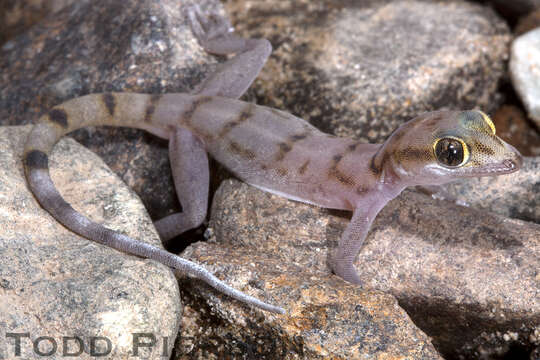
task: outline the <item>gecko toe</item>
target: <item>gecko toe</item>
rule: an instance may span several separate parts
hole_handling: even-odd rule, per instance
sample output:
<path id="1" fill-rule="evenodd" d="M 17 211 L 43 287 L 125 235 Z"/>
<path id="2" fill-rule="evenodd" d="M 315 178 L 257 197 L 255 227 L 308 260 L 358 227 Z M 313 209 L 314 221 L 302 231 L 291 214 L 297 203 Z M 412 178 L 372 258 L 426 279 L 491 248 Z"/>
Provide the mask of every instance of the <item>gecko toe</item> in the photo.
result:
<path id="1" fill-rule="evenodd" d="M 207 42 L 227 35 L 234 30 L 228 19 L 220 14 L 217 10 L 212 11 L 207 14 L 203 13 L 199 5 L 194 5 L 187 7 L 186 14 L 193 33 L 201 44 L 206 44 Z"/>
<path id="2" fill-rule="evenodd" d="M 207 40 L 206 32 L 200 20 L 201 15 L 201 11 L 199 5 L 194 5 L 187 8 L 186 11 L 187 18 L 191 28 L 192 32 L 195 36 L 199 42 L 203 42 Z"/>
<path id="3" fill-rule="evenodd" d="M 207 34 L 209 39 L 217 38 L 228 34 L 234 30 L 229 20 L 225 17 L 221 15 L 216 11 L 213 11 L 208 17 L 205 26 L 207 30 Z"/>

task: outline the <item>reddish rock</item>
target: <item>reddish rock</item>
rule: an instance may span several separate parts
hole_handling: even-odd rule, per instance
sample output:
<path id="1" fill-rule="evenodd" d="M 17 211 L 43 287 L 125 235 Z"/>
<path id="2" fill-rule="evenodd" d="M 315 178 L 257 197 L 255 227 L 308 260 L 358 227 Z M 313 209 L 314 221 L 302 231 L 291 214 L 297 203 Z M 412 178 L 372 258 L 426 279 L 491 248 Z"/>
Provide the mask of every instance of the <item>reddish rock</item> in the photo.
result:
<path id="1" fill-rule="evenodd" d="M 504 105 L 498 109 L 492 117 L 498 135 L 504 140 L 508 142 L 518 149 L 523 156 L 540 156 L 540 134 L 532 122 L 527 120 L 525 113 L 519 108 L 513 105 Z"/>
<path id="2" fill-rule="evenodd" d="M 393 297 L 378 291 L 370 291 L 348 284 L 336 277 L 299 266 L 293 261 L 284 262 L 273 253 L 264 251 L 252 246 L 224 245 L 212 243 L 195 243 L 184 252 L 183 256 L 203 264 L 218 276 L 234 287 L 272 303 L 282 305 L 288 310 L 286 315 L 277 315 L 246 307 L 195 281 L 181 281 L 186 307 L 183 320 L 184 327 L 176 344 L 176 359 L 214 359 L 237 358 L 286 359 L 441 359 L 431 344 L 430 339 L 415 326 Z"/>
<path id="3" fill-rule="evenodd" d="M 519 36 L 540 26 L 540 8 L 522 17 L 518 22 L 514 31 L 515 36 Z M 539 5 L 540 7 L 540 2 Z"/>

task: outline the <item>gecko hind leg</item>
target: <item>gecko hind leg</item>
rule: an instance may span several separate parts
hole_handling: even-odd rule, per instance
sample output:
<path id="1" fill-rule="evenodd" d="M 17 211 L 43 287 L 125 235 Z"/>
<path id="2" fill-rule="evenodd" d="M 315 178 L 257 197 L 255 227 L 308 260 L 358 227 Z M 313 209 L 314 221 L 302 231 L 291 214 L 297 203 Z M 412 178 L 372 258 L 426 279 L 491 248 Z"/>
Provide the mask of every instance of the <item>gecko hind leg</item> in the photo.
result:
<path id="1" fill-rule="evenodd" d="M 187 16 L 193 33 L 203 48 L 208 52 L 218 54 L 226 54 L 239 51 L 239 49 L 235 46 L 234 37 L 230 38 L 230 33 L 234 30 L 230 22 L 227 18 L 222 16 L 217 12 L 211 12 L 207 15 L 204 14 L 198 5 L 194 5 L 187 8 Z M 228 40 L 221 45 L 219 40 Z"/>
<path id="2" fill-rule="evenodd" d="M 271 53 L 272 49 L 270 42 L 265 39 L 243 38 L 238 36 L 232 32 L 232 28 L 228 20 L 217 13 L 203 14 L 196 4 L 187 8 L 187 16 L 193 33 L 202 47 L 209 53 L 221 55 L 236 53 L 234 57 L 222 64 L 200 84 L 196 88 L 193 93 L 211 96 L 221 96 L 236 99 L 243 95 L 257 76 Z"/>
<path id="3" fill-rule="evenodd" d="M 178 127 L 171 135 L 169 142 L 169 157 L 176 191 L 183 210 L 182 212 L 169 215 L 155 222 L 154 224 L 164 244 L 176 236 L 188 230 L 195 228 L 202 224 L 206 217 L 208 204 L 209 182 L 209 170 L 208 157 L 202 143 L 190 130 Z"/>

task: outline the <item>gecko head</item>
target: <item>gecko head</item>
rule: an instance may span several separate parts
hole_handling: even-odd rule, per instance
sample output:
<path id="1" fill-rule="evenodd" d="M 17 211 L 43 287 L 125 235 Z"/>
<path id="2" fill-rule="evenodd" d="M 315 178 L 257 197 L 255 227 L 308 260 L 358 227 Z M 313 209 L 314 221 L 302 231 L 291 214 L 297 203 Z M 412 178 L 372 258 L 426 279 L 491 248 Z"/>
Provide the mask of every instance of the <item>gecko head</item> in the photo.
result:
<path id="1" fill-rule="evenodd" d="M 378 156 L 386 169 L 389 165 L 395 174 L 409 183 L 418 185 L 435 184 L 441 184 L 466 177 L 492 176 L 511 173 L 520 169 L 522 164 L 522 157 L 518 151 L 497 136 L 495 126 L 489 117 L 481 111 L 475 110 L 468 111 L 441 111 L 426 113 L 414 119 L 403 125 L 394 132 L 383 145 L 381 153 L 386 154 L 386 160 L 379 153 L 373 158 L 376 165 Z"/>

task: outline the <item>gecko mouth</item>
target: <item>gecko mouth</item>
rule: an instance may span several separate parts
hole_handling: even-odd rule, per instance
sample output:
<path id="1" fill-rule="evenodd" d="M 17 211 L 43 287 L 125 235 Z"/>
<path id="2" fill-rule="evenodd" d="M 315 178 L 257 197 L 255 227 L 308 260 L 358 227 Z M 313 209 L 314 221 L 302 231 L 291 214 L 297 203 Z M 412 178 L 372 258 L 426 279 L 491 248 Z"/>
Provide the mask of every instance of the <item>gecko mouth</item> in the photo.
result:
<path id="1" fill-rule="evenodd" d="M 484 166 L 481 170 L 479 169 L 467 169 L 466 175 L 475 176 L 485 176 L 496 175 L 509 174 L 518 171 L 522 166 L 523 161 L 521 156 L 511 159 L 506 159 L 499 163 L 492 164 Z"/>

